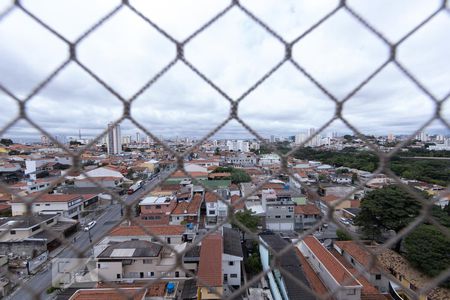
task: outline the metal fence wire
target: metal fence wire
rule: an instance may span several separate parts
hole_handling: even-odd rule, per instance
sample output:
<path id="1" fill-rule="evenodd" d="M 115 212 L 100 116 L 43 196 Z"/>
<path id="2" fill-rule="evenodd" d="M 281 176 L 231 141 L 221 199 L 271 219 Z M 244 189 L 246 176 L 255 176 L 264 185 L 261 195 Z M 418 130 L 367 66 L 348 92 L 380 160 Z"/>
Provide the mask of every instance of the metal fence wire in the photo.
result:
<path id="1" fill-rule="evenodd" d="M 430 211 L 432 204 L 411 188 L 403 183 L 390 169 L 390 159 L 418 133 L 435 121 L 440 122 L 446 129 L 450 129 L 450 125 L 441 112 L 443 106 L 450 96 L 450 91 L 443 99 L 436 96 L 403 64 L 397 60 L 397 51 L 403 43 L 439 14 L 450 14 L 449 2 L 443 0 L 439 8 L 426 17 L 395 43 L 389 40 L 344 0 L 300 35 L 291 41 L 286 40 L 269 25 L 238 0 L 230 1 L 229 5 L 215 15 L 184 40 L 177 40 L 133 5 L 130 1 L 125 0 L 105 15 L 73 42 L 67 39 L 26 7 L 21 1 L 16 0 L 0 14 L 0 23 L 16 11 L 21 11 L 68 46 L 68 58 L 35 87 L 24 97 L 17 96 L 6 86 L 0 83 L 0 89 L 17 103 L 19 114 L 1 129 L 0 135 L 4 135 L 6 131 L 21 120 L 25 121 L 70 155 L 73 159 L 73 165 L 67 174 L 81 173 L 105 193 L 112 194 L 114 200 L 123 205 L 124 213 L 118 224 L 128 220 L 132 224 L 138 226 L 164 246 L 176 252 L 177 263 L 171 270 L 180 269 L 201 282 L 202 281 L 183 266 L 183 255 L 198 244 L 207 236 L 219 230 L 221 225 L 232 222 L 236 224 L 250 237 L 259 242 L 258 236 L 238 221 L 235 217 L 235 208 L 218 195 L 219 199 L 228 207 L 228 217 L 209 231 L 206 235 L 197 239 L 179 254 L 172 246 L 155 234 L 133 217 L 133 208 L 140 199 L 126 204 L 121 196 L 103 188 L 83 171 L 81 160 L 81 155 L 101 139 L 107 132 L 106 130 L 94 140 L 80 150 L 75 152 L 57 140 L 27 114 L 27 104 L 63 70 L 71 63 L 78 65 L 95 81 L 112 93 L 123 104 L 123 114 L 115 124 L 128 120 L 158 143 L 168 152 L 176 158 L 177 168 L 152 185 L 152 190 L 168 178 L 179 169 L 196 184 L 202 186 L 206 191 L 213 192 L 201 182 L 190 176 L 184 169 L 185 158 L 232 120 L 237 121 L 264 145 L 280 155 L 282 161 L 280 171 L 258 185 L 252 193 L 241 198 L 240 203 L 255 194 L 265 183 L 281 174 L 288 174 L 295 180 L 292 171 L 288 167 L 288 160 L 294 152 L 315 137 L 311 136 L 287 154 L 280 153 L 240 117 L 238 111 L 239 104 L 282 66 L 288 64 L 293 66 L 328 97 L 335 104 L 335 114 L 314 135 L 319 134 L 335 121 L 340 120 L 354 132 L 379 158 L 379 166 L 374 175 L 382 173 L 388 176 L 423 205 L 420 215 L 405 228 L 392 237 L 385 243 L 374 248 L 369 248 L 341 224 L 334 219 L 333 214 L 337 206 L 355 191 L 353 191 L 328 208 L 328 212 L 319 223 L 301 235 L 299 240 L 312 233 L 325 223 L 333 223 L 342 230 L 353 236 L 356 242 L 369 253 L 371 264 L 354 275 L 357 277 L 377 263 L 377 258 L 380 253 L 392 246 L 424 221 L 431 222 L 449 239 L 450 232 L 431 216 Z M 173 67 L 175 63 L 182 63 L 222 96 L 230 105 L 229 117 L 183 153 L 174 152 L 167 144 L 148 129 L 133 118 L 131 110 L 135 99 L 145 91 L 151 88 L 159 78 Z M 239 97 L 233 98 L 211 80 L 184 55 L 184 48 L 197 36 L 228 13 L 232 9 L 239 10 L 284 46 L 286 55 Z M 123 96 L 85 64 L 77 58 L 77 48 L 89 36 L 114 17 L 120 10 L 129 10 L 172 43 L 177 55 L 152 78 L 129 98 Z M 372 33 L 390 49 L 390 56 L 375 69 L 361 82 L 356 82 L 353 89 L 345 97 L 339 98 L 322 84 L 297 61 L 292 57 L 293 48 L 323 23 L 340 11 L 345 11 L 356 20 L 358 24 Z M 378 147 L 370 142 L 352 123 L 347 120 L 342 111 L 343 105 L 388 65 L 394 65 L 412 83 L 423 92 L 435 107 L 434 115 L 425 124 L 417 124 L 417 130 L 406 140 L 397 145 L 390 153 L 381 152 Z M 333 290 L 326 294 L 318 294 L 280 265 L 279 259 L 294 248 L 296 244 L 290 244 L 280 251 L 260 243 L 260 246 L 268 249 L 272 258 L 270 269 L 261 272 L 227 297 L 234 298 L 244 296 L 248 288 L 274 269 L 278 270 L 283 276 L 295 282 L 302 289 L 320 299 L 331 299 L 340 290 Z M 415 298 L 434 292 L 439 289 L 438 285 L 450 277 L 450 267 L 416 291 L 409 291 L 410 297 Z M 65 180 L 65 176 L 57 179 L 45 190 L 34 195 L 32 200 L 23 198 L 27 203 L 27 214 L 31 219 L 35 218 L 31 212 L 33 201 Z M 39 291 L 27 285 L 27 282 L 19 281 L 19 288 L 28 292 L 29 299 L 39 299 L 48 286 L 42 286 Z M 61 242 L 76 253 L 79 258 L 89 257 L 90 246 L 83 249 L 77 247 L 67 239 Z M 133 299 L 134 295 L 125 292 L 114 282 L 103 284 L 113 288 L 125 299 Z M 148 281 L 141 289 L 147 288 L 161 281 L 161 276 Z M 10 193 L 15 193 L 2 182 L 0 190 Z M 95 244 L 106 236 L 97 236 L 91 243 Z M 56 236 L 49 226 L 45 229 L 48 234 Z M 210 292 L 224 296 L 211 287 Z M 13 274 L 9 274 L 11 280 L 18 280 Z M 397 280 L 389 274 L 384 274 L 392 280 Z M 363 182 L 355 189 L 363 189 Z"/>

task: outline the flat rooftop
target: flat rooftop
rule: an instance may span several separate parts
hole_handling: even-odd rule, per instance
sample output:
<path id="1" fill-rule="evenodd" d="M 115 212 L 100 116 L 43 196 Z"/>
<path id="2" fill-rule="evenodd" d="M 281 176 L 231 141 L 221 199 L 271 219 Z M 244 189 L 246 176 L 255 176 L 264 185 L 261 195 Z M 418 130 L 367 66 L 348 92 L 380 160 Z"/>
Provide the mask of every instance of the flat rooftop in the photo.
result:
<path id="1" fill-rule="evenodd" d="M 169 197 L 161 196 L 163 197 L 151 196 L 143 199 L 139 204 L 140 205 L 153 205 L 168 204 L 171 202 L 171 198 Z"/>

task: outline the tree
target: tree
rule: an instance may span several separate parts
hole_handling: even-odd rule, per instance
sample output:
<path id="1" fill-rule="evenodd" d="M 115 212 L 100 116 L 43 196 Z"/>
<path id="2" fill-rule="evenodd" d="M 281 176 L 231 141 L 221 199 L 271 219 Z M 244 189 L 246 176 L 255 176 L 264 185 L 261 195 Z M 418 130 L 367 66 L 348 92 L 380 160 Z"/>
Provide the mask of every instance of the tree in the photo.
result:
<path id="1" fill-rule="evenodd" d="M 380 238 L 383 232 L 391 230 L 397 232 L 408 225 L 419 213 L 421 206 L 419 202 L 411 195 L 398 186 L 393 185 L 377 190 L 371 191 L 365 196 L 361 202 L 361 211 L 355 219 L 355 224 L 359 226 L 366 237 L 373 240 Z"/>
<path id="2" fill-rule="evenodd" d="M 259 219 L 256 215 L 255 217 L 253 212 L 250 210 L 245 209 L 244 211 L 240 211 L 235 213 L 235 219 L 245 226 L 247 228 L 252 232 L 256 232 L 259 223 Z M 246 232 L 241 229 L 237 224 L 233 222 L 233 227 L 238 228 L 242 232 L 243 236 L 243 240 L 245 240 L 245 234 Z"/>
<path id="3" fill-rule="evenodd" d="M 0 139 L 0 144 L 3 144 L 5 146 L 9 146 L 13 144 L 13 141 L 11 139 L 7 139 L 4 138 Z"/>
<path id="4" fill-rule="evenodd" d="M 450 266 L 450 257 L 449 253 L 450 245 L 450 239 L 441 232 L 433 225 L 428 225 L 422 224 L 414 230 L 404 239 L 405 257 L 410 263 L 420 271 L 431 277 L 436 277 Z M 450 287 L 450 279 L 446 279 L 448 280 L 442 284 L 446 287 Z"/>
<path id="5" fill-rule="evenodd" d="M 352 239 L 351 235 L 346 232 L 345 231 L 341 229 L 337 229 L 336 231 L 337 239 L 340 241 L 345 241 L 352 240 Z"/>
<path id="6" fill-rule="evenodd" d="M 220 153 L 220 149 L 218 146 L 215 150 L 214 154 L 216 155 L 220 155 L 221 151 Z"/>

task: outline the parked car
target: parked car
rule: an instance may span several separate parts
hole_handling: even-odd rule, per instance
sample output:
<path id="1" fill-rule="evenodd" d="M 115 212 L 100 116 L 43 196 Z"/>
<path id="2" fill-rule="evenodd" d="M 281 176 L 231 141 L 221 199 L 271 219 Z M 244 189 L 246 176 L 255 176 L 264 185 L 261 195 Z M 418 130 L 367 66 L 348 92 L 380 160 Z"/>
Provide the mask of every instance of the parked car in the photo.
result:
<path id="1" fill-rule="evenodd" d="M 90 222 L 83 227 L 84 232 L 85 231 L 89 231 L 91 229 L 96 225 L 96 221 L 92 221 Z"/>
<path id="2" fill-rule="evenodd" d="M 339 220 L 340 222 L 346 225 L 350 225 L 350 223 L 348 219 L 341 217 Z"/>

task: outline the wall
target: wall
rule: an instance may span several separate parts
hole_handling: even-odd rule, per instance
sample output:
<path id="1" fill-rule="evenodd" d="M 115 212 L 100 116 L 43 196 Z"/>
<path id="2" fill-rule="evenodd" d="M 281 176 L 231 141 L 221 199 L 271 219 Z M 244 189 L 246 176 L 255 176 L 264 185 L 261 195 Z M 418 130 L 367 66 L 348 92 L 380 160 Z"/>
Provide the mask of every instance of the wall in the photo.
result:
<path id="1" fill-rule="evenodd" d="M 226 254 L 222 254 L 222 275 L 227 274 L 228 280 L 228 284 L 234 286 L 240 286 L 241 284 L 241 262 L 242 258 Z M 232 278 L 230 274 L 237 274 L 237 278 Z M 232 266 L 229 265 L 229 262 L 233 262 Z"/>
<path id="2" fill-rule="evenodd" d="M 33 241 L 23 241 L 1 242 L 0 245 L 0 255 L 8 255 L 8 253 L 13 253 L 17 255 L 24 256 L 31 256 L 35 253 L 41 253 L 47 251 L 47 244 L 46 240 L 37 240 Z"/>
<path id="3" fill-rule="evenodd" d="M 98 278 L 99 281 L 115 281 L 123 279 L 122 278 L 122 263 L 123 262 L 120 261 L 116 262 L 97 262 Z M 117 274 L 120 274 L 121 278 L 121 279 L 117 279 Z"/>

